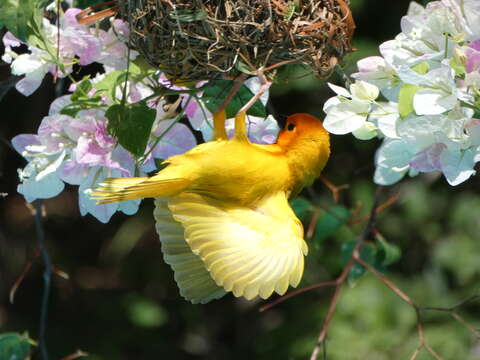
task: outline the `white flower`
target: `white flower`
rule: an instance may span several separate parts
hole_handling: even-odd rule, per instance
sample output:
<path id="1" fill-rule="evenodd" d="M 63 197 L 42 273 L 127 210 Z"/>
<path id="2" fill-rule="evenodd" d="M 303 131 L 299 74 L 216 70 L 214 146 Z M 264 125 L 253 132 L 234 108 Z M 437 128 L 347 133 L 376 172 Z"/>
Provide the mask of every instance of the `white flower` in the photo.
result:
<path id="1" fill-rule="evenodd" d="M 45 75 L 48 73 L 50 65 L 42 58 L 46 56 L 46 52 L 36 49 L 32 49 L 32 53 L 28 54 L 21 54 L 14 59 L 11 64 L 11 70 L 13 75 L 19 75 L 17 76 L 25 75 L 25 77 L 16 84 L 16 89 L 25 96 L 29 96 L 40 86 Z"/>
<path id="2" fill-rule="evenodd" d="M 333 134 L 341 135 L 356 131 L 364 126 L 373 103 L 379 94 L 379 90 L 376 86 L 360 80 L 350 86 L 350 92 L 343 88 L 329 83 L 330 88 L 337 93 L 337 96 L 328 100 L 324 105 L 323 111 L 327 114 L 323 124 L 326 130 Z"/>
<path id="3" fill-rule="evenodd" d="M 414 154 L 411 152 L 411 148 L 408 143 L 402 140 L 392 139 L 387 139 L 377 151 L 375 159 L 376 168 L 374 176 L 374 180 L 377 184 L 384 185 L 390 185 L 395 183 L 401 179 L 406 174 L 409 169 L 409 164 Z"/>
<path id="4" fill-rule="evenodd" d="M 377 127 L 376 125 L 370 122 L 365 122 L 362 127 L 352 132 L 352 133 L 357 139 L 362 140 L 369 140 L 377 136 L 378 130 L 377 132 Z"/>

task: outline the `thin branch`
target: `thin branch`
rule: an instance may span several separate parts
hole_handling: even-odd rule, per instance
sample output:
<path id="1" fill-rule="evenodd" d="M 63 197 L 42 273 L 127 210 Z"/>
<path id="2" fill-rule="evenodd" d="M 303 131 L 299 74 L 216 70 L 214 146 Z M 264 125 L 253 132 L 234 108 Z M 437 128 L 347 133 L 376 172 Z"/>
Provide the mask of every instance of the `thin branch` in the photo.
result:
<path id="1" fill-rule="evenodd" d="M 257 75 L 260 81 L 261 86 L 258 92 L 238 111 L 238 115 L 239 114 L 243 112 L 247 112 L 264 93 L 269 89 L 272 84 L 272 82 L 268 81 L 265 76 L 262 68 L 257 71 Z"/>
<path id="2" fill-rule="evenodd" d="M 65 357 L 60 360 L 73 360 L 77 359 L 81 357 L 85 357 L 89 355 L 88 353 L 84 352 L 81 350 L 77 350 L 76 352 Z"/>
<path id="3" fill-rule="evenodd" d="M 48 353 L 46 343 L 46 334 L 48 311 L 48 306 L 50 291 L 51 279 L 53 268 L 50 257 L 45 244 L 45 235 L 42 223 L 42 214 L 43 202 L 39 200 L 34 201 L 35 211 L 35 222 L 38 244 L 45 268 L 44 269 L 43 277 L 44 283 L 43 291 L 40 314 L 39 335 L 39 347 L 41 354 L 42 360 L 48 360 Z"/>
<path id="4" fill-rule="evenodd" d="M 415 360 L 422 349 L 424 349 L 428 352 L 437 360 L 442 360 L 442 357 L 437 354 L 426 342 L 423 325 L 421 318 L 421 308 L 413 302 L 413 300 L 401 290 L 392 282 L 372 266 L 363 260 L 358 254 L 354 254 L 354 260 L 362 265 L 379 279 L 397 295 L 408 304 L 413 307 L 416 313 L 417 317 L 417 328 L 419 339 L 419 344 L 412 356 L 409 360 Z"/>
<path id="5" fill-rule="evenodd" d="M 341 191 L 349 188 L 350 186 L 349 184 L 335 185 L 324 176 L 320 174 L 319 178 L 323 183 L 330 191 L 335 202 L 338 203 L 340 198 L 340 193 Z"/>
<path id="6" fill-rule="evenodd" d="M 265 311 L 290 298 L 299 294 L 315 289 L 323 287 L 327 287 L 336 286 L 338 282 L 334 281 L 328 281 L 326 282 L 322 282 L 305 287 L 292 291 L 287 294 L 280 297 L 261 307 L 260 307 L 259 311 L 261 312 Z"/>
<path id="7" fill-rule="evenodd" d="M 233 98 L 236 94 L 241 86 L 245 81 L 247 77 L 247 75 L 243 73 L 234 79 L 234 83 L 230 91 L 227 95 L 226 97 L 220 105 L 216 112 L 217 113 L 225 109 L 225 108 L 228 104 Z"/>
<path id="8" fill-rule="evenodd" d="M 34 260 L 30 261 L 24 268 L 22 272 L 13 285 L 10 291 L 9 296 L 9 300 L 12 305 L 13 305 L 16 292 L 21 284 L 24 280 L 26 276 L 29 272 L 33 266 L 33 262 L 36 258 L 40 256 L 40 252 L 37 250 L 34 256 Z"/>
<path id="9" fill-rule="evenodd" d="M 335 290 L 330 302 L 325 319 L 315 346 L 311 355 L 310 360 L 317 360 L 321 348 L 324 343 L 328 333 L 329 326 L 334 314 L 337 305 L 340 298 L 341 289 L 348 278 L 348 275 L 352 267 L 355 263 L 355 258 L 359 253 L 361 247 L 371 233 L 374 231 L 376 222 L 376 214 L 382 187 L 378 187 L 374 199 L 374 203 L 371 210 L 368 223 L 361 235 L 357 239 L 352 255 L 340 275 L 335 281 L 336 285 Z"/>
<path id="10" fill-rule="evenodd" d="M 389 207 L 393 205 L 398 201 L 400 194 L 401 193 L 396 193 L 383 203 L 378 206 L 375 211 L 377 214 L 383 211 Z M 357 219 L 353 219 L 350 221 L 350 225 L 356 225 L 362 223 L 366 221 L 369 221 L 370 217 L 370 215 Z"/>

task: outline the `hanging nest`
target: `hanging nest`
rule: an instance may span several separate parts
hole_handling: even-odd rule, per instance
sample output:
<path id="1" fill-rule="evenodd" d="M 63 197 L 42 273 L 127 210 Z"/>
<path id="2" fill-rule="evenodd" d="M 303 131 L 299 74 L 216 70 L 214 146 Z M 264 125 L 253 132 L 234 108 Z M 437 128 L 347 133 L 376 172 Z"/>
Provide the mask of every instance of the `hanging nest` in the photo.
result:
<path id="1" fill-rule="evenodd" d="M 351 42 L 355 26 L 349 7 L 344 0 L 118 0 L 121 16 L 129 22 L 131 27 L 131 45 L 144 56 L 147 61 L 160 69 L 174 80 L 198 81 L 221 77 L 234 77 L 240 73 L 255 74 L 258 69 L 270 70 L 283 64 L 294 63 L 307 65 L 317 74 L 321 76 L 328 74 L 343 56 L 351 50 Z"/>

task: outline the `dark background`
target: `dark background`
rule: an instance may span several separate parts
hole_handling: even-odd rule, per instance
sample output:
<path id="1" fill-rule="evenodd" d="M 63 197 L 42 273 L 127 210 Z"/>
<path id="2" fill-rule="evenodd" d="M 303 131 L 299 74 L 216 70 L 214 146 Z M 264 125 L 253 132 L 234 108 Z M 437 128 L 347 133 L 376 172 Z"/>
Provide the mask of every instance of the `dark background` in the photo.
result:
<path id="1" fill-rule="evenodd" d="M 137 214 L 130 217 L 117 213 L 106 226 L 90 216 L 81 217 L 78 208 L 76 187 L 68 187 L 59 196 L 45 201 L 47 215 L 44 219 L 47 245 L 54 264 L 70 275 L 70 281 L 54 276 L 47 335 L 51 359 L 60 359 L 79 349 L 88 352 L 90 360 L 166 359 L 307 359 L 314 347 L 332 292 L 328 289 L 315 290 L 293 298 L 264 313 L 257 311 L 264 301 L 242 301 L 230 295 L 206 305 L 191 305 L 180 297 L 170 269 L 163 261 L 152 215 L 153 201 L 145 200 Z M 420 305 L 449 306 L 479 292 L 480 266 L 480 202 L 477 176 L 457 187 L 450 187 L 443 178 L 434 174 L 404 181 L 383 191 L 382 201 L 400 191 L 400 201 L 379 216 L 378 227 L 387 240 L 402 250 L 402 258 L 388 269 L 387 275 Z M 28 332 L 34 340 L 38 335 L 39 315 L 42 290 L 42 263 L 36 256 L 37 246 L 33 217 L 22 196 L 16 193 L 17 170 L 26 163 L 9 145 L 10 139 L 20 133 L 34 133 L 55 95 L 53 80 L 47 76 L 41 88 L 29 97 L 24 97 L 13 89 L 0 101 L 0 191 L 9 194 L 0 201 L 0 331 Z M 352 286 L 346 286 L 334 317 L 327 345 L 328 359 L 409 359 L 418 344 L 415 311 L 372 276 L 367 274 Z M 335 184 L 349 184 L 350 188 L 342 193 L 341 204 L 358 211 L 359 216 L 367 214 L 372 203 L 375 186 L 372 181 L 374 153 L 379 144 L 378 140 L 363 142 L 350 136 L 332 137 L 332 158 L 323 174 Z M 400 30 L 400 18 L 407 10 L 409 1 L 351 0 L 357 25 L 354 46 L 359 50 L 345 59 L 346 71 L 352 73 L 357 59 L 377 53 L 379 43 L 394 37 Z M 447 313 L 427 312 L 424 317 L 427 342 L 446 359 L 480 359 L 480 340 Z M 277 113 L 286 115 L 298 112 L 308 112 L 322 117 L 322 103 L 332 95 L 324 83 L 311 77 L 272 87 L 270 107 Z M 341 271 L 341 244 L 361 233 L 364 223 L 350 229 L 346 227 L 322 242 L 311 244 L 302 286 L 332 279 Z M 459 313 L 474 326 L 479 327 L 479 302 L 462 306 Z M 8 302 L 8 293 L 25 266 L 32 261 L 33 267 L 17 291 L 14 304 Z M 319 196 L 315 200 L 327 209 L 334 205 L 330 192 L 319 181 L 314 187 Z M 9 78 L 9 66 L 0 66 L 0 81 Z M 429 359 L 427 353 L 421 353 L 417 359 Z M 341 84 L 335 77 L 330 80 Z"/>

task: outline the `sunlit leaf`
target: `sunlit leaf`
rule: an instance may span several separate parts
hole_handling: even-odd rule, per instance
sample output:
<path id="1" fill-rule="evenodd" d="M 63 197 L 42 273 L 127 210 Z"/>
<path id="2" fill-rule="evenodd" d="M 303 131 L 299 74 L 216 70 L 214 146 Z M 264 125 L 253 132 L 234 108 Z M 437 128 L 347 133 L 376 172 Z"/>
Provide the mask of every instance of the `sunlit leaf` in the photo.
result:
<path id="1" fill-rule="evenodd" d="M 411 67 L 412 70 L 421 75 L 426 75 L 424 74 L 428 73 L 430 67 L 428 63 L 429 62 L 424 61 Z"/>
<path id="2" fill-rule="evenodd" d="M 87 76 L 81 82 L 76 85 L 76 89 L 74 93 L 71 96 L 72 103 L 82 98 L 84 98 L 88 97 L 87 95 L 92 88 L 92 84 Z"/>
<path id="3" fill-rule="evenodd" d="M 406 117 L 414 111 L 413 99 L 417 91 L 420 90 L 420 87 L 410 84 L 405 84 L 400 88 L 399 97 L 399 113 L 402 118 Z"/>

